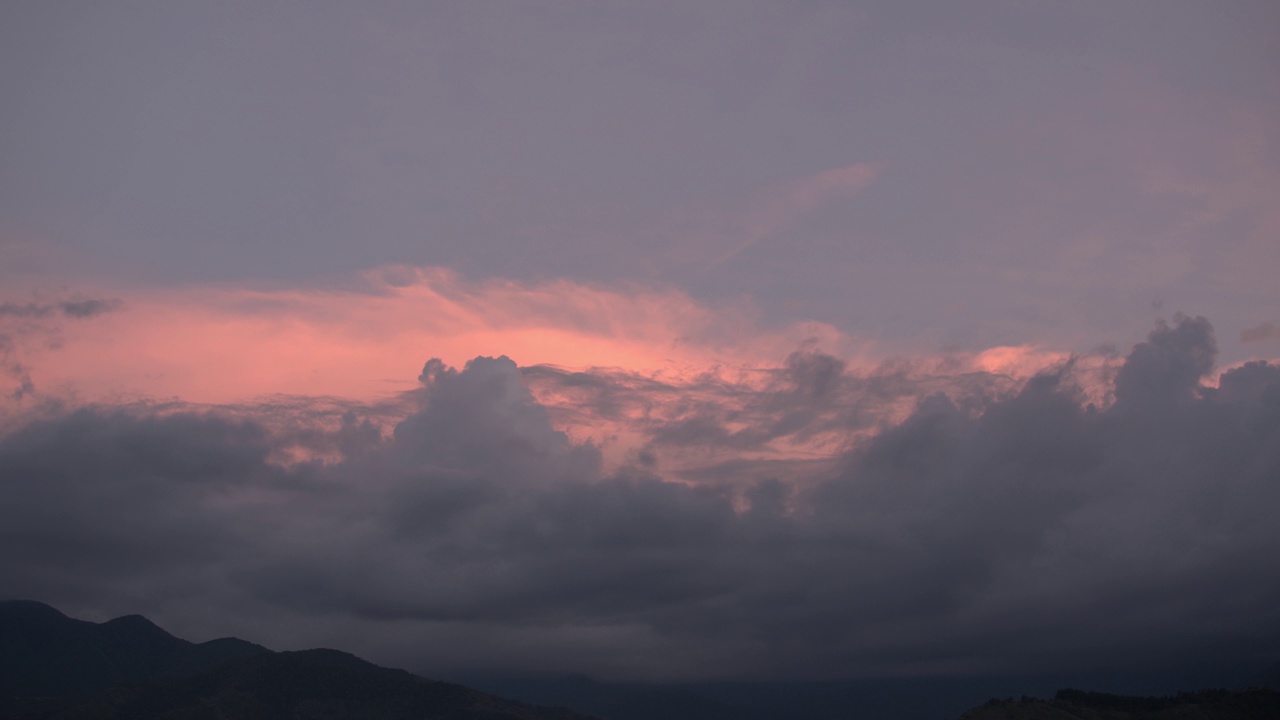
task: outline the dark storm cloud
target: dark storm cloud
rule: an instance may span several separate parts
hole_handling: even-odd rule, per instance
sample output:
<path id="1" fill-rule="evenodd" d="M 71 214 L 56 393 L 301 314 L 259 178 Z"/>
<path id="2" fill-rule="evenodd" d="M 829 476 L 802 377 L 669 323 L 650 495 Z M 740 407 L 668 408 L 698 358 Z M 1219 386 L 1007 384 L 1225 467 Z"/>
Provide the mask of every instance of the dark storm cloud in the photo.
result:
<path id="1" fill-rule="evenodd" d="M 466 660 L 475 667 L 664 675 L 812 676 L 954 668 L 1005 670 L 1139 659 L 1144 652 L 1271 652 L 1280 642 L 1280 576 L 1268 571 L 1280 553 L 1280 367 L 1257 361 L 1224 373 L 1217 388 L 1200 385 L 1215 356 L 1212 329 L 1204 319 L 1178 317 L 1132 350 L 1116 377 L 1114 405 L 1088 404 L 1073 363 L 1042 373 L 1011 393 L 981 391 L 995 381 L 962 378 L 959 392 L 937 393 L 937 382 L 903 373 L 856 377 L 833 358 L 814 353 L 795 354 L 752 395 L 745 386 L 709 387 L 685 413 L 652 425 L 650 446 L 660 452 L 675 444 L 754 448 L 767 439 L 833 426 L 865 431 L 874 399 L 923 396 L 910 416 L 823 463 L 782 458 L 765 462 L 767 477 L 743 459 L 715 466 L 714 482 L 674 482 L 649 462 L 605 473 L 596 447 L 569 441 L 523 383 L 555 381 L 595 411 L 622 417 L 649 394 L 696 394 L 690 389 L 609 373 L 567 374 L 546 367 L 522 371 L 506 358 L 477 358 L 460 371 L 429 361 L 409 414 L 386 437 L 351 408 L 334 427 L 306 436 L 260 422 L 207 413 L 95 408 L 33 423 L 0 439 L 0 579 L 11 594 L 125 610 L 196 603 L 226 617 L 222 627 L 290 614 L 367 637 L 401 637 L 397 660 L 424 669 L 448 667 L 458 657 L 432 641 L 445 636 L 481 647 Z M 324 452 L 341 447 L 342 460 L 278 463 L 279 450 L 309 443 Z M 286 641 L 308 643 L 305 622 Z"/>
<path id="2" fill-rule="evenodd" d="M 183 585 L 182 574 L 254 545 L 262 536 L 237 537 L 248 516 L 227 517 L 216 508 L 220 499 L 237 488 L 270 486 L 272 478 L 263 462 L 269 449 L 261 427 L 191 414 L 167 416 L 106 409 L 78 411 L 54 421 L 33 424 L 0 440 L 0 475 L 4 484 L 0 552 L 10 593 L 19 587 L 30 594 L 73 595 L 92 589 L 105 595 L 147 593 L 157 584 L 172 589 Z"/>

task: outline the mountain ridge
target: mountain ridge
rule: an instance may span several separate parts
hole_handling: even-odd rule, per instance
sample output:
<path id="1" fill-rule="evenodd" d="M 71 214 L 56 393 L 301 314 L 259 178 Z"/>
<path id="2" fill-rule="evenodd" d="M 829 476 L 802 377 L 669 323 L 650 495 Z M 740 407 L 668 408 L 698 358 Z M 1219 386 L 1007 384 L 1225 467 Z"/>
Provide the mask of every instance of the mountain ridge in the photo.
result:
<path id="1" fill-rule="evenodd" d="M 1235 690 L 1213 690 L 1146 696 L 1052 689 L 1046 677 L 1023 689 L 1038 696 L 1006 697 L 998 678 L 975 681 L 906 680 L 799 683 L 727 683 L 658 685 L 601 683 L 583 677 L 557 682 L 445 682 L 375 665 L 347 652 L 328 648 L 280 652 L 237 638 L 220 638 L 197 644 L 174 636 L 144 616 L 132 614 L 97 623 L 70 618 L 53 607 L 34 601 L 1 601 L 0 606 L 0 720 L 118 720 L 155 717 L 176 720 L 241 720 L 346 718 L 468 720 L 772 720 L 780 718 L 880 720 L 914 718 L 934 720 L 1238 720 L 1280 717 L 1280 662 L 1252 675 Z"/>
<path id="2" fill-rule="evenodd" d="M 270 651 L 260 645 L 236 638 L 221 638 L 203 643 L 195 643 L 175 637 L 141 615 L 126 615 L 101 623 L 72 619 L 54 608 L 34 601 L 0 601 L 0 695 L 11 696 L 19 694 L 65 697 L 81 697 L 121 684 L 184 676 L 209 670 L 225 662 Z"/>
<path id="3" fill-rule="evenodd" d="M 421 678 L 406 671 L 380 667 L 344 651 L 329 649 L 277 652 L 239 638 L 221 638 L 197 644 L 173 636 L 142 615 L 125 615 L 99 624 L 73 619 L 52 607 L 33 601 L 0 601 L 0 720 L 118 720 L 153 717 L 174 720 L 244 720 L 345 718 L 471 720 L 588 720 L 588 716 L 557 708 L 543 708 L 494 696 L 460 685 Z"/>
<path id="4" fill-rule="evenodd" d="M 963 714 L 959 720 L 1262 720 L 1280 718 L 1280 694 L 1266 688 L 1248 688 L 1235 690 L 1219 689 L 1180 693 L 1174 696 L 1154 697 L 1135 697 L 1068 689 L 1060 690 L 1050 699 L 1029 698 L 992 700 Z"/>

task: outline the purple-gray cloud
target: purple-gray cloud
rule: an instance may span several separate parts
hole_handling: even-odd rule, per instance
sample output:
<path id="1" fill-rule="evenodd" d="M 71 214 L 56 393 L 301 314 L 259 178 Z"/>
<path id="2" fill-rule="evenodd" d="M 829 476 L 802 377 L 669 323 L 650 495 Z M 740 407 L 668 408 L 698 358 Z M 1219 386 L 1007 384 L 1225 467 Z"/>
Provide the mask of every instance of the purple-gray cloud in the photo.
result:
<path id="1" fill-rule="evenodd" d="M 596 414 L 672 389 L 607 374 L 575 375 L 519 367 L 505 358 L 476 358 L 461 370 L 427 362 L 409 412 L 387 437 L 352 409 L 329 429 L 300 429 L 244 411 L 94 406 L 36 420 L 0 439 L 0 584 L 9 595 L 35 598 L 92 616 L 143 610 L 175 628 L 198 627 L 293 646 L 360 637 L 365 655 L 425 671 L 581 672 L 616 677 L 822 677 L 877 672 L 1020 671 L 1142 661 L 1158 655 L 1247 656 L 1280 648 L 1280 577 L 1271 571 L 1280 543 L 1280 367 L 1259 361 L 1223 373 L 1217 388 L 1201 385 L 1216 352 L 1212 329 L 1204 319 L 1178 317 L 1132 349 L 1116 377 L 1114 404 L 1088 403 L 1071 362 L 1007 392 L 949 394 L 921 381 L 913 413 L 814 467 L 808 459 L 771 459 L 766 476 L 746 462 L 718 464 L 712 482 L 677 482 L 663 475 L 662 454 L 673 446 L 703 445 L 717 452 L 742 451 L 783 435 L 846 424 L 851 433 L 868 431 L 866 420 L 841 404 L 858 392 L 907 395 L 911 378 L 860 379 L 825 355 L 797 353 L 755 397 L 732 397 L 729 407 L 750 409 L 745 419 L 706 405 L 646 427 L 652 460 L 604 471 L 597 447 L 571 442 L 524 386 L 528 378 L 584 388 Z M 342 459 L 276 463 L 282 449 L 307 447 Z"/>
<path id="2" fill-rule="evenodd" d="M 122 304 L 118 299 L 77 298 L 54 301 L 0 302 L 0 375 L 7 375 L 15 384 L 8 394 L 11 398 L 19 400 L 35 392 L 35 385 L 30 374 L 30 368 L 21 359 L 17 347 L 19 338 L 37 335 L 47 344 L 57 344 L 59 335 L 55 327 L 47 322 L 60 316 L 73 320 L 83 320 L 95 317 L 116 309 Z"/>
<path id="3" fill-rule="evenodd" d="M 1273 322 L 1268 322 L 1245 329 L 1240 332 L 1240 339 L 1241 343 L 1256 343 L 1276 340 L 1280 338 L 1280 329 Z"/>
<path id="4" fill-rule="evenodd" d="M 20 303 L 8 302 L 0 303 L 0 317 L 21 318 L 43 318 L 58 314 L 71 318 L 89 318 L 112 310 L 120 306 L 117 300 L 82 299 L 80 300 L 66 300 L 55 302 L 32 302 Z"/>

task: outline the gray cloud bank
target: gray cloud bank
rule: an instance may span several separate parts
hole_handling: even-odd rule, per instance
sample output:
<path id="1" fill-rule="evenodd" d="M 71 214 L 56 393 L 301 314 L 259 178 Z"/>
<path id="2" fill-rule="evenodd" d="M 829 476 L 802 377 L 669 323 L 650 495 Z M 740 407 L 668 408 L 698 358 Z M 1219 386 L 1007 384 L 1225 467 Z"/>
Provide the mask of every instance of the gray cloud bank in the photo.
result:
<path id="1" fill-rule="evenodd" d="M 724 461 L 706 483 L 663 476 L 662 455 L 677 446 L 752 448 L 772 438 L 847 426 L 853 434 L 871 426 L 864 413 L 831 410 L 833 393 L 853 386 L 898 397 L 911 391 L 910 378 L 857 378 L 831 357 L 798 354 L 758 396 L 735 399 L 732 418 L 710 406 L 647 422 L 647 449 L 620 470 L 605 471 L 598 448 L 569 441 L 527 389 L 530 379 L 584 388 L 582 411 L 602 416 L 663 389 L 607 374 L 525 373 L 505 358 L 475 358 L 462 371 L 429 361 L 409 414 L 387 436 L 354 411 L 326 430 L 304 430 L 219 411 L 92 406 L 32 421 L 0 439 L 0 585 L 8 595 L 36 598 L 88 615 L 144 611 L 181 633 L 235 633 L 281 647 L 341 642 L 375 659 L 426 671 L 583 672 L 612 678 L 835 677 L 875 673 L 1006 672 L 1152 662 L 1162 658 L 1264 655 L 1280 650 L 1280 522 L 1280 366 L 1257 361 L 1224 373 L 1217 388 L 1203 385 L 1216 353 L 1212 328 L 1203 318 L 1177 318 L 1134 347 L 1114 377 L 1113 403 L 1087 403 L 1072 363 L 1045 372 L 1011 392 L 943 393 L 923 382 L 911 416 L 841 450 L 824 463 L 779 459 L 760 469 Z M 300 448 L 339 460 L 281 463 L 281 453 Z M 976 378 L 968 385 L 995 388 L 995 380 Z"/>

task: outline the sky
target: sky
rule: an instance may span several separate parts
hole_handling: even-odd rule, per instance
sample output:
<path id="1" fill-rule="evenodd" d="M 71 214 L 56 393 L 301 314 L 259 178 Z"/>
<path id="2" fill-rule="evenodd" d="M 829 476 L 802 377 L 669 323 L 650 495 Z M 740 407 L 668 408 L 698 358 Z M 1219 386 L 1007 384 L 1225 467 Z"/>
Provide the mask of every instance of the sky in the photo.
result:
<path id="1" fill-rule="evenodd" d="M 1002 673 L 1146 665 L 1184 657 L 1277 658 L 1280 632 L 1280 228 L 1280 6 L 1268 1 L 974 2 L 511 0 L 500 2 L 14 2 L 0 14 L 0 594 L 44 601 L 88 620 L 141 612 L 184 638 L 236 635 L 280 649 L 329 645 L 422 673 L 580 674 L 607 680 L 817 679 Z"/>

